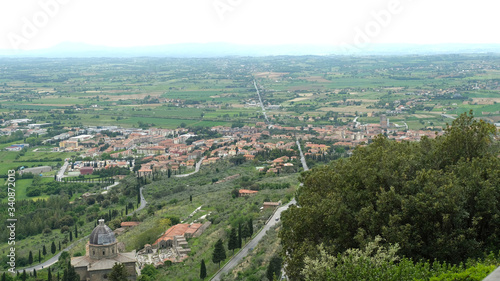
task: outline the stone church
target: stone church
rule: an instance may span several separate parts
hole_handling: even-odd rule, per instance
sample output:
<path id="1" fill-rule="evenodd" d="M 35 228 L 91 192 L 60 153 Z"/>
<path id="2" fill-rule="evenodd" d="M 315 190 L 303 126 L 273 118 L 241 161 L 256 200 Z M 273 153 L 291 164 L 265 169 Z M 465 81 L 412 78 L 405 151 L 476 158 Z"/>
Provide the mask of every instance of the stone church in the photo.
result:
<path id="1" fill-rule="evenodd" d="M 107 280 L 113 266 L 117 263 L 124 264 L 125 267 L 128 274 L 127 280 L 136 280 L 136 262 L 135 251 L 126 253 L 119 253 L 118 248 L 118 243 L 113 232 L 108 226 L 104 224 L 104 220 L 100 218 L 99 223 L 91 233 L 87 247 L 85 256 L 71 258 L 71 265 L 75 267 L 76 274 L 79 274 L 81 281 L 96 281 Z"/>

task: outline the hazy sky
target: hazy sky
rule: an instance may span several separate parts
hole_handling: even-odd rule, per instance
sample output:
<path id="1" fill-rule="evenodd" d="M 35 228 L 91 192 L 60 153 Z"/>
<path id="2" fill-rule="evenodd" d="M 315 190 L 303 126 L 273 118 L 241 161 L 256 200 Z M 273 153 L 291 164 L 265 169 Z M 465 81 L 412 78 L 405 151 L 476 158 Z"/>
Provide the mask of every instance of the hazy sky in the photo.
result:
<path id="1" fill-rule="evenodd" d="M 461 1 L 439 0 L 435 1 L 425 0 L 311 0 L 307 1 L 281 0 L 90 0 L 1 0 L 0 5 L 0 49 L 36 49 L 49 47 L 64 42 L 82 42 L 87 44 L 124 47 L 193 42 L 226 42 L 244 44 L 324 44 L 330 45 L 370 43 L 414 43 L 425 44 L 448 43 L 500 43 L 497 29 L 500 25 L 500 19 L 496 2 L 489 0 Z"/>

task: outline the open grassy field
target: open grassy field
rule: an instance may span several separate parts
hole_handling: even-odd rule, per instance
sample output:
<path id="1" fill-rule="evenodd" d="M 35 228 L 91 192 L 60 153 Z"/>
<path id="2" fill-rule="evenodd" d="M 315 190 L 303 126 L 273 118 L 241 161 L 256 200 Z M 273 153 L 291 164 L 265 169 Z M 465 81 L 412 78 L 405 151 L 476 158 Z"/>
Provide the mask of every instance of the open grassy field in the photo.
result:
<path id="1" fill-rule="evenodd" d="M 500 96 L 497 81 L 500 77 L 497 66 L 500 62 L 499 56 L 471 55 L 447 55 L 412 57 L 297 57 L 291 61 L 282 57 L 256 58 L 198 59 L 110 59 L 83 61 L 59 62 L 59 68 L 54 69 L 50 59 L 35 59 L 38 66 L 37 73 L 32 73 L 30 66 L 31 61 L 4 61 L 5 65 L 15 70 L 1 78 L 0 112 L 5 116 L 30 117 L 45 122 L 59 122 L 66 126 L 115 124 L 127 127 L 137 126 L 139 122 L 165 128 L 174 128 L 182 125 L 193 126 L 230 125 L 236 122 L 250 124 L 258 122 L 262 118 L 259 107 L 245 107 L 245 103 L 259 103 L 253 84 L 254 79 L 258 82 L 264 105 L 281 105 L 280 109 L 269 110 L 275 115 L 281 115 L 279 122 L 285 125 L 308 125 L 315 121 L 296 121 L 295 116 L 324 116 L 330 112 L 349 117 L 353 114 L 377 113 L 394 110 L 399 104 L 415 111 L 401 114 L 409 116 L 425 108 L 428 112 L 445 113 L 454 115 L 474 109 L 477 116 L 495 120 L 500 118 L 499 107 Z"/>
<path id="2" fill-rule="evenodd" d="M 26 195 L 26 189 L 31 185 L 32 181 L 32 179 L 18 179 L 15 181 L 16 199 L 17 200 L 26 200 L 24 199 L 36 200 L 45 199 L 49 197 L 45 195 L 41 196 L 29 197 Z M 0 184 L 3 188 L 4 187 L 6 186 L 5 181 L 5 179 L 0 178 Z M 7 198 L 3 198 L 0 202 L 7 202 Z"/>

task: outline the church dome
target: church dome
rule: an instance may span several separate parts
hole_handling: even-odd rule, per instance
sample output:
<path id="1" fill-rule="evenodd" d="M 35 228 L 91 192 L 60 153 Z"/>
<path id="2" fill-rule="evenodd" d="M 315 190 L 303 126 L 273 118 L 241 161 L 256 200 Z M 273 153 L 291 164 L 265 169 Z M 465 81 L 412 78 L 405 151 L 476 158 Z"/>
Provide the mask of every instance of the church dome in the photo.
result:
<path id="1" fill-rule="evenodd" d="M 89 243 L 95 245 L 106 245 L 111 244 L 116 242 L 116 240 L 115 236 L 113 232 L 108 226 L 104 224 L 104 219 L 100 219 L 99 221 L 99 225 L 95 227 L 91 234 L 89 239 Z"/>

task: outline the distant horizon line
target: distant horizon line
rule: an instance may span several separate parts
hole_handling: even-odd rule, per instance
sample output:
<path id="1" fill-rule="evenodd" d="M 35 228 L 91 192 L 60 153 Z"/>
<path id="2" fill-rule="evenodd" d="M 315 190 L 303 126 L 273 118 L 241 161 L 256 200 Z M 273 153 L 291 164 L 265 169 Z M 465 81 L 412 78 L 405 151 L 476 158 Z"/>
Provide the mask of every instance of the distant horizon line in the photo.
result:
<path id="1" fill-rule="evenodd" d="M 64 41 L 47 47 L 28 49 L 0 48 L 1 51 L 37 51 L 49 49 L 64 45 L 79 45 L 104 48 L 115 48 L 119 49 L 128 48 L 138 48 L 159 47 L 177 45 L 198 45 L 219 44 L 241 46 L 265 46 L 269 47 L 284 46 L 310 46 L 333 47 L 356 46 L 354 45 L 365 46 L 400 45 L 423 46 L 432 46 L 455 45 L 472 46 L 470 45 L 479 46 L 481 45 L 486 46 L 500 46 L 500 43 L 468 43 L 452 42 L 430 43 L 407 43 L 403 42 L 391 43 L 371 43 L 355 44 L 357 43 L 350 44 L 345 42 L 338 44 L 316 43 L 282 43 L 276 44 L 272 43 L 266 44 L 239 43 L 223 41 L 201 42 L 182 42 L 144 45 L 122 46 L 113 46 L 89 43 L 88 42 Z"/>
<path id="2" fill-rule="evenodd" d="M 307 43 L 299 44 L 288 43 L 280 44 L 245 44 L 226 42 L 208 42 L 176 43 L 157 45 L 135 46 L 121 46 L 117 47 L 101 45 L 94 45 L 82 42 L 73 42 L 67 41 L 47 48 L 26 50 L 6 49 L 0 49 L 0 57 L 4 58 L 9 57 L 47 57 L 51 58 L 70 57 L 166 57 L 193 58 L 224 57 L 244 56 L 251 57 L 280 56 L 304 56 L 308 55 L 323 56 L 337 56 L 406 55 L 458 54 L 500 54 L 500 43 L 444 43 L 430 44 L 424 43 L 420 44 L 414 43 L 394 43 L 340 44 L 336 45 Z"/>

